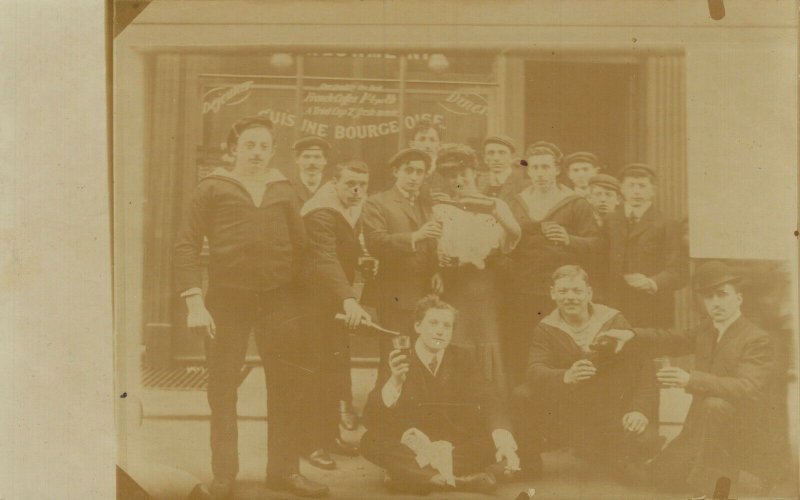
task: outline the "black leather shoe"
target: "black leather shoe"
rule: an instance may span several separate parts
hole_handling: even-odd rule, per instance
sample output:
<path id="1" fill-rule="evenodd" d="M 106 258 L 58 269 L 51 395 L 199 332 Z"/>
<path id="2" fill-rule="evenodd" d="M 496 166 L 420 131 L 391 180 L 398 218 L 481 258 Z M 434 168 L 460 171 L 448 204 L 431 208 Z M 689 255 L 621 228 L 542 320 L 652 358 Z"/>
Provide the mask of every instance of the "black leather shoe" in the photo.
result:
<path id="1" fill-rule="evenodd" d="M 456 488 L 460 490 L 479 493 L 489 493 L 495 489 L 497 482 L 495 477 L 492 473 L 486 472 L 482 472 L 455 478 Z"/>
<path id="2" fill-rule="evenodd" d="M 338 437 L 330 445 L 329 449 L 331 452 L 339 455 L 355 457 L 355 456 L 359 456 L 359 449 L 357 445 L 347 442 Z"/>
<path id="3" fill-rule="evenodd" d="M 226 479 L 215 479 L 209 484 L 198 484 L 191 492 L 188 498 L 190 500 L 222 500 L 231 498 L 233 490 L 233 481 Z"/>
<path id="4" fill-rule="evenodd" d="M 329 488 L 325 485 L 321 484 L 309 479 L 298 473 L 294 473 L 284 477 L 268 477 L 266 481 L 266 486 L 270 489 L 278 491 L 284 491 L 289 492 L 297 496 L 315 498 L 327 496 L 329 493 Z"/>
<path id="5" fill-rule="evenodd" d="M 336 469 L 336 464 L 332 457 L 328 453 L 325 449 L 317 449 L 308 456 L 308 462 L 312 465 L 321 469 L 328 470 L 332 470 Z"/>
<path id="6" fill-rule="evenodd" d="M 340 418 L 340 426 L 344 429 L 350 431 L 357 430 L 360 424 L 359 418 L 355 410 L 349 402 L 340 400 L 338 409 Z"/>

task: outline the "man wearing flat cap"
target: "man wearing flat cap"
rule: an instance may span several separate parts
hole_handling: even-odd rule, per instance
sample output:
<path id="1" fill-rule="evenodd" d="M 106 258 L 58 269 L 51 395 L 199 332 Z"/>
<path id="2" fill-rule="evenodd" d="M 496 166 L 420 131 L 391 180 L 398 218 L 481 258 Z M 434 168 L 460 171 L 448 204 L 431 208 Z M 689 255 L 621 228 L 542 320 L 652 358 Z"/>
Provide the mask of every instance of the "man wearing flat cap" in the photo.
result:
<path id="1" fill-rule="evenodd" d="M 657 174 L 651 166 L 644 164 L 632 164 L 625 167 L 621 173 L 621 190 L 624 200 L 622 208 L 609 215 L 603 228 L 609 247 L 608 260 L 609 292 L 608 303 L 621 311 L 634 327 L 672 327 L 674 320 L 674 292 L 684 286 L 688 279 L 688 248 L 683 242 L 680 226 L 676 221 L 670 220 L 653 204 L 657 185 Z"/>
<path id="2" fill-rule="evenodd" d="M 605 223 L 605 219 L 616 210 L 622 200 L 621 186 L 618 180 L 613 176 L 606 174 L 598 174 L 591 177 L 588 184 L 589 192 L 586 198 L 590 203 L 594 209 L 595 219 L 599 227 L 603 227 Z"/>
<path id="3" fill-rule="evenodd" d="M 606 220 L 617 208 L 621 202 L 622 198 L 620 184 L 616 178 L 607 174 L 596 174 L 589 181 L 589 194 L 585 199 L 593 206 L 595 222 L 601 229 L 605 226 Z M 609 284 L 608 252 L 604 250 L 593 255 L 587 261 L 587 266 L 593 279 L 593 287 L 597 300 L 604 302 L 607 296 Z"/>
<path id="4" fill-rule="evenodd" d="M 296 141 L 292 147 L 295 156 L 296 176 L 292 181 L 300 206 L 307 202 L 323 183 L 327 180 L 325 169 L 328 163 L 328 157 L 331 147 L 325 139 L 317 136 L 307 136 Z"/>
<path id="5" fill-rule="evenodd" d="M 565 173 L 571 184 L 572 189 L 578 194 L 585 197 L 589 195 L 590 190 L 589 185 L 589 180 L 600 171 L 601 165 L 597 156 L 589 152 L 575 152 L 565 156 L 562 163 Z"/>
<path id="6" fill-rule="evenodd" d="M 380 323 L 383 327 L 409 335 L 413 329 L 413 313 L 416 302 L 431 291 L 441 292 L 441 277 L 437 274 L 436 239 L 441 236 L 441 225 L 432 219 L 432 210 L 429 196 L 419 196 L 431 162 L 430 155 L 421 149 L 408 148 L 400 151 L 389 160 L 388 166 L 394 177 L 394 185 L 385 191 L 372 195 L 365 204 L 363 214 L 363 227 L 366 246 L 370 254 L 379 260 L 377 275 L 364 291 L 364 295 L 374 297 Z M 381 367 L 387 366 L 391 343 L 387 339 L 380 344 Z"/>
<path id="7" fill-rule="evenodd" d="M 742 468 L 757 472 L 751 460 L 765 444 L 755 439 L 764 420 L 759 417 L 766 409 L 767 386 L 773 376 L 774 354 L 770 336 L 741 314 L 743 299 L 740 276 L 723 262 L 711 261 L 700 265 L 692 280 L 693 288 L 708 315 L 708 320 L 684 332 L 652 329 L 612 330 L 605 334 L 619 340 L 620 348 L 628 342 L 649 349 L 652 354 L 664 354 L 672 356 L 695 355 L 694 369 L 689 371 L 673 366 L 662 367 L 657 373 L 657 378 L 663 387 L 681 388 L 694 396 L 681 433 L 653 461 L 646 472 L 663 489 L 684 490 L 700 495 L 713 491 L 716 480 L 722 477 L 729 478 L 735 484 Z"/>
<path id="8" fill-rule="evenodd" d="M 487 171 L 483 171 L 477 180 L 479 190 L 485 195 L 497 198 L 506 198 L 514 194 L 523 187 L 526 180 L 522 168 L 515 163 L 514 156 L 516 149 L 511 137 L 503 135 L 493 135 L 485 138 L 483 142 L 483 158 Z"/>

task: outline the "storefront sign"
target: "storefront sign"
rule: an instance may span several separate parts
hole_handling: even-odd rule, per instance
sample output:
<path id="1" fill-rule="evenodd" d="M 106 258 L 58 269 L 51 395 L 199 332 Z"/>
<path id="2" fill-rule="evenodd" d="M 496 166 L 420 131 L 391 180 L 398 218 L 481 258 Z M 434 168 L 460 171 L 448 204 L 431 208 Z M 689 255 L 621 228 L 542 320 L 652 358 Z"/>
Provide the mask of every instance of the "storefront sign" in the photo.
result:
<path id="1" fill-rule="evenodd" d="M 211 111 L 218 112 L 223 105 L 233 106 L 246 100 L 250 95 L 254 81 L 246 81 L 232 86 L 217 87 L 206 92 L 202 99 L 203 102 L 202 109 L 203 115 Z"/>
<path id="2" fill-rule="evenodd" d="M 451 113 L 462 115 L 467 115 L 471 114 L 484 115 L 488 114 L 488 102 L 484 97 L 476 93 L 468 92 L 463 93 L 458 91 L 455 91 L 446 98 L 444 102 L 439 102 L 438 105 L 447 111 Z"/>

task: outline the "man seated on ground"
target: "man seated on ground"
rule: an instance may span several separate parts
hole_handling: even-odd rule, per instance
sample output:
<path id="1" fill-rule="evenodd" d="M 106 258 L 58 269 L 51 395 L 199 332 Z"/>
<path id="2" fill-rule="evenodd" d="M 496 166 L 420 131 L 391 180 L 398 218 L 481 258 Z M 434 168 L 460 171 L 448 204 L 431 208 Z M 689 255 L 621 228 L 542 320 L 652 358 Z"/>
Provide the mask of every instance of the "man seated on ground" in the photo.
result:
<path id="1" fill-rule="evenodd" d="M 495 487 L 497 479 L 518 469 L 519 462 L 509 420 L 503 412 L 502 403 L 477 368 L 469 351 L 450 345 L 456 314 L 455 309 L 435 296 L 426 296 L 416 306 L 414 328 L 418 336 L 408 349 L 394 349 L 389 356 L 390 375 L 378 382 L 369 396 L 364 413 L 364 421 L 367 431 L 361 440 L 362 456 L 387 470 L 388 484 L 393 489 L 408 492 L 425 493 L 436 489 L 487 492 Z"/>
<path id="2" fill-rule="evenodd" d="M 574 447 L 578 456 L 618 477 L 623 477 L 630 464 L 648 459 L 655 454 L 659 445 L 657 426 L 658 391 L 656 386 L 652 361 L 635 349 L 615 354 L 615 341 L 606 344 L 594 342 L 600 332 L 629 324 L 615 309 L 592 303 L 592 292 L 586 272 L 577 265 L 565 265 L 554 271 L 551 296 L 558 306 L 553 312 L 545 316 L 533 332 L 526 383 L 515 389 L 513 396 L 515 423 L 520 441 L 522 469 L 534 475 L 541 471 L 542 463 L 540 453 L 552 445 Z"/>
<path id="3" fill-rule="evenodd" d="M 693 288 L 702 301 L 710 319 L 684 332 L 667 330 L 643 329 L 605 332 L 607 337 L 617 339 L 622 353 L 631 347 L 674 356 L 695 354 L 695 366 L 691 372 L 672 366 L 658 370 L 657 379 L 666 387 L 681 388 L 694 396 L 681 433 L 654 459 L 647 469 L 656 485 L 665 490 L 689 492 L 700 498 L 714 490 L 717 479 L 727 477 L 735 488 L 740 470 L 747 469 L 763 480 L 764 494 L 768 494 L 770 480 L 774 479 L 774 464 L 763 440 L 758 439 L 767 406 L 767 386 L 774 373 L 774 354 L 770 336 L 741 314 L 743 298 L 740 286 L 741 278 L 723 262 L 714 261 L 701 264 L 693 278 Z"/>

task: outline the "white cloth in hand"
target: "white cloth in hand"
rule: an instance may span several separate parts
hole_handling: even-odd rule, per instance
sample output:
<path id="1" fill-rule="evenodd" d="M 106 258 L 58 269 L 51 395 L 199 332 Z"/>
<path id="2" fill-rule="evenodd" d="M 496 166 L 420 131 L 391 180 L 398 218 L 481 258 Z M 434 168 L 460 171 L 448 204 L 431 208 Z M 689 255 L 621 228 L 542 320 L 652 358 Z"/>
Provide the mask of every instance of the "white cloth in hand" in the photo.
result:
<path id="1" fill-rule="evenodd" d="M 423 432 L 416 428 L 409 428 L 402 436 L 400 442 L 415 453 L 415 459 L 419 467 L 422 468 L 429 465 L 440 474 L 441 474 L 447 484 L 455 486 L 455 479 L 453 473 L 453 460 L 452 455 L 453 445 L 447 441 L 441 441 L 431 442 L 429 437 Z"/>

